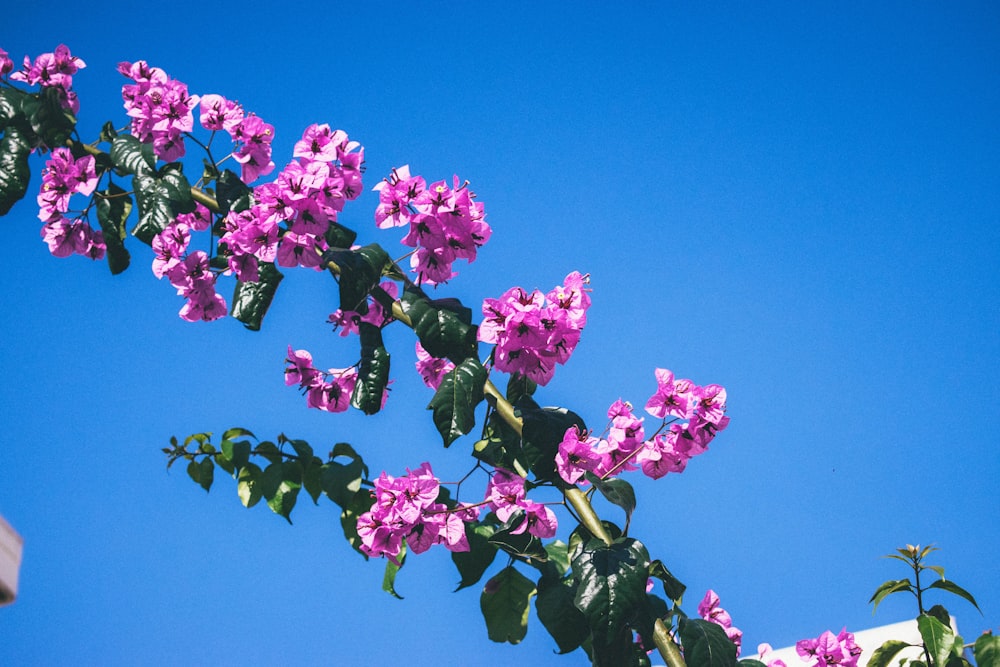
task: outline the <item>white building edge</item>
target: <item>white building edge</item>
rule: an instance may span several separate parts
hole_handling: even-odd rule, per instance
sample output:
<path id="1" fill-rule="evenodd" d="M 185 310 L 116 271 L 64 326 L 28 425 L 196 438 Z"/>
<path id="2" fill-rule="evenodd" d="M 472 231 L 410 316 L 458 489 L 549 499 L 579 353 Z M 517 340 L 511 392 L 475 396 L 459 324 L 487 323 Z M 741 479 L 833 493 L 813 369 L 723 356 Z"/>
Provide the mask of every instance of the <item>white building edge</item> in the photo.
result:
<path id="1" fill-rule="evenodd" d="M 17 595 L 19 571 L 22 557 L 23 545 L 23 539 L 0 515 L 0 606 L 8 605 L 14 601 Z"/>

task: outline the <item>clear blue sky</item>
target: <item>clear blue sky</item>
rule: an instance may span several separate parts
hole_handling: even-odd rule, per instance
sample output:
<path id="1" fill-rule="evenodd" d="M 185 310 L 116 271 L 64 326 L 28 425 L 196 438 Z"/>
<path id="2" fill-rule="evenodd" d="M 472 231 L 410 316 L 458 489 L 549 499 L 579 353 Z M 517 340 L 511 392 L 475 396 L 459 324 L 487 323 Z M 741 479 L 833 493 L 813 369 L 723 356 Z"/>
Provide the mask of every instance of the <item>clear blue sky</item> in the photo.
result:
<path id="1" fill-rule="evenodd" d="M 89 65 L 76 79 L 84 137 L 94 136 L 106 119 L 124 123 L 116 62 L 143 58 L 201 92 L 238 99 L 277 128 L 274 160 L 282 166 L 305 125 L 326 121 L 366 145 L 368 186 L 402 163 L 430 178 L 467 177 L 485 205 L 495 236 L 455 281 L 438 292 L 474 304 L 515 284 L 549 289 L 572 269 L 592 273 L 594 306 L 577 353 L 541 394 L 541 403 L 571 407 L 596 425 L 616 397 L 643 403 L 655 387 L 654 367 L 728 387 L 731 425 L 684 474 L 650 482 L 634 477 L 640 500 L 632 531 L 689 586 L 689 612 L 709 586 L 718 592 L 751 649 L 764 640 L 781 647 L 829 629 L 862 629 L 911 617 L 910 604 L 888 600 L 873 618 L 867 599 L 881 581 L 906 575 L 880 556 L 907 542 L 936 543 L 949 576 L 978 596 L 983 616 L 961 600 L 946 600 L 967 639 L 1000 625 L 1000 288 L 1000 12 L 993 3 L 734 3 L 707 9 L 675 3 L 639 3 L 611 12 L 605 3 L 531 4 L 283 4 L 259 10 L 244 3 L 103 4 L 97 9 L 25 1 L 4 9 L 0 45 L 18 59 L 66 44 Z M 31 196 L 2 221 L 9 249 L 0 279 L 3 328 L 0 356 L 0 512 L 26 537 L 19 601 L 0 611 L 0 664 L 475 664 L 570 665 L 585 657 L 552 655 L 555 644 L 533 616 L 522 646 L 491 644 L 480 617 L 478 589 L 450 593 L 459 578 L 443 549 L 410 560 L 397 581 L 404 602 L 380 592 L 382 563 L 365 563 L 341 539 L 335 505 L 301 503 L 290 526 L 263 507 L 245 510 L 225 477 L 206 496 L 180 469 L 166 472 L 161 448 L 171 436 L 242 425 L 270 438 L 282 431 L 324 450 L 341 440 L 356 445 L 374 469 L 399 473 L 426 460 L 447 480 L 465 473 L 471 438 L 443 450 L 424 407 L 430 395 L 413 372 L 409 332 L 389 334 L 396 384 L 386 412 L 372 418 L 311 412 L 281 378 L 286 345 L 309 348 L 322 366 L 345 366 L 357 359 L 354 344 L 330 334 L 324 318 L 337 306 L 334 281 L 307 270 L 289 273 L 261 333 L 246 332 L 236 321 L 191 325 L 175 316 L 182 302 L 148 270 L 152 252 L 133 241 L 133 269 L 113 278 L 102 264 L 48 256 Z M 398 233 L 376 231 L 371 217 L 378 197 L 368 191 L 342 218 L 367 241 L 398 249 Z"/>

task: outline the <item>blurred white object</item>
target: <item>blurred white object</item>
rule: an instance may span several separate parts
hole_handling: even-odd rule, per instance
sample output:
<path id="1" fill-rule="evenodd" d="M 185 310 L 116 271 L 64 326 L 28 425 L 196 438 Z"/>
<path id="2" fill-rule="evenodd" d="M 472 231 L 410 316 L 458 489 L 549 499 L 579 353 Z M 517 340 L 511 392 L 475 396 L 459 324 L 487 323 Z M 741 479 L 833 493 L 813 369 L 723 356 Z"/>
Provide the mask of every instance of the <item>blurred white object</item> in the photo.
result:
<path id="1" fill-rule="evenodd" d="M 916 620 L 906 621 L 865 630 L 854 632 L 855 643 L 863 650 L 858 665 L 866 665 L 874 652 L 886 641 L 891 639 L 900 640 L 916 645 L 923 644 L 919 631 Z M 795 667 L 806 664 L 805 660 L 798 655 L 794 646 L 775 650 L 768 654 L 766 662 L 776 659 L 782 659 L 788 667 Z M 922 659 L 922 650 L 916 646 L 901 650 L 891 662 L 898 665 L 901 658 L 914 659 Z M 744 651 L 740 658 L 757 658 L 756 654 L 750 654 L 744 646 Z M 957 635 L 957 629 L 954 618 L 951 618 L 952 629 Z M 835 634 L 840 630 L 830 629 Z"/>
<path id="2" fill-rule="evenodd" d="M 23 548 L 23 539 L 0 515 L 0 606 L 8 605 L 15 600 L 18 588 L 18 578 Z"/>

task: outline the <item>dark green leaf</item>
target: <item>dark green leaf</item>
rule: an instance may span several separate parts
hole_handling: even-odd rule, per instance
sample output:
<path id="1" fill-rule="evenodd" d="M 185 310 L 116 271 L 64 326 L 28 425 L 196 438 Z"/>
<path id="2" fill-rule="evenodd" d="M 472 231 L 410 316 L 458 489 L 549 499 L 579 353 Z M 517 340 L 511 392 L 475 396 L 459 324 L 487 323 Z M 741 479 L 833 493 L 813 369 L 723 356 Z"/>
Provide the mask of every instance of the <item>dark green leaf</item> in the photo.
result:
<path id="1" fill-rule="evenodd" d="M 107 121 L 102 127 L 99 137 L 99 141 L 110 143 L 119 135 L 112 121 Z"/>
<path id="2" fill-rule="evenodd" d="M 523 558 L 533 563 L 542 563 L 547 561 L 548 554 L 540 539 L 527 531 L 523 525 L 527 519 L 525 511 L 518 510 L 509 518 L 507 522 L 488 538 L 489 543 L 516 557 Z M 523 532 L 515 533 L 520 528 Z"/>
<path id="3" fill-rule="evenodd" d="M 258 264 L 259 282 L 246 282 L 238 281 L 234 292 L 231 313 L 233 317 L 243 323 L 246 328 L 253 331 L 260 330 L 263 318 L 272 302 L 279 284 L 284 276 L 272 262 L 262 262 Z"/>
<path id="4" fill-rule="evenodd" d="M 247 197 L 252 193 L 251 188 L 244 183 L 237 174 L 227 168 L 219 176 L 216 182 L 216 191 L 217 201 L 220 207 L 220 212 L 223 216 L 230 211 L 233 206 L 239 199 Z"/>
<path id="5" fill-rule="evenodd" d="M 466 537 L 469 543 L 470 550 L 462 552 L 451 552 L 451 557 L 459 572 L 461 579 L 455 591 L 471 586 L 477 583 L 495 559 L 498 549 L 488 541 L 493 536 L 495 529 L 492 525 L 467 523 L 465 527 Z"/>
<path id="6" fill-rule="evenodd" d="M 106 190 L 97 193 L 96 203 L 97 215 L 102 231 L 107 250 L 106 256 L 111 273 L 116 275 L 128 268 L 131 256 L 123 244 L 127 234 L 126 221 L 132 209 L 132 199 L 124 190 L 111 182 Z"/>
<path id="7" fill-rule="evenodd" d="M 894 657 L 902 650 L 912 645 L 902 640 L 888 640 L 877 649 L 873 653 L 867 664 L 867 667 L 889 667 Z"/>
<path id="8" fill-rule="evenodd" d="M 319 497 L 323 494 L 322 478 L 322 463 L 318 457 L 313 457 L 304 464 L 302 485 L 315 504 L 318 504 Z"/>
<path id="9" fill-rule="evenodd" d="M 191 459 L 187 467 L 187 471 L 192 480 L 198 484 L 208 492 L 213 482 L 214 472 L 214 465 L 211 457 L 206 457 L 198 461 Z"/>
<path id="10" fill-rule="evenodd" d="M 923 613 L 917 619 L 917 623 L 921 636 L 934 664 L 939 665 L 945 665 L 949 657 L 956 648 L 961 652 L 961 646 L 956 646 L 956 638 L 951 628 L 932 616 Z"/>
<path id="11" fill-rule="evenodd" d="M 586 429 L 584 422 L 577 414 L 564 408 L 552 407 L 540 408 L 529 396 L 523 396 L 515 406 L 516 414 L 523 419 L 522 440 L 522 460 L 530 469 L 538 480 L 551 481 L 559 479 L 555 466 L 555 456 L 567 429 L 574 426 L 582 430 Z"/>
<path id="12" fill-rule="evenodd" d="M 30 125 L 32 130 L 47 147 L 52 148 L 64 146 L 72 134 L 76 124 L 76 118 L 70 110 L 63 108 L 65 93 L 59 86 L 43 87 L 40 92 L 21 96 L 21 108 Z"/>
<path id="13" fill-rule="evenodd" d="M 592 632 L 595 650 L 601 645 L 615 643 L 624 629 L 628 627 L 639 611 L 647 604 L 645 588 L 649 564 L 648 552 L 642 543 L 632 538 L 618 538 L 610 546 L 598 539 L 590 539 L 572 554 L 572 569 L 578 585 L 575 601 L 576 607 L 586 616 Z"/>
<path id="14" fill-rule="evenodd" d="M 508 566 L 490 579 L 484 587 L 481 597 L 481 608 L 487 627 L 489 638 L 495 642 L 516 644 L 525 638 L 531 598 L 536 594 L 535 585 L 512 566 Z"/>
<path id="15" fill-rule="evenodd" d="M 570 562 L 567 544 L 559 540 L 556 540 L 544 546 L 548 556 L 548 561 L 552 563 L 556 568 L 557 573 L 561 576 L 566 574 L 570 566 Z"/>
<path id="16" fill-rule="evenodd" d="M 422 346 L 430 356 L 443 359 L 449 359 L 456 364 L 466 359 L 477 357 L 478 343 L 476 338 L 477 328 L 466 321 L 465 312 L 457 313 L 451 309 L 441 306 L 440 302 L 431 302 L 411 288 L 407 288 L 401 301 Z"/>
<path id="17" fill-rule="evenodd" d="M 371 244 L 355 250 L 331 249 L 325 253 L 323 259 L 324 263 L 332 261 L 340 268 L 339 285 L 341 310 L 366 312 L 366 298 L 372 288 L 378 285 L 383 271 L 392 262 L 387 253 L 378 244 Z"/>
<path id="18" fill-rule="evenodd" d="M 152 144 L 141 143 L 137 138 L 129 134 L 124 134 L 116 137 L 112 140 L 110 154 L 112 160 L 118 173 L 122 175 L 135 175 L 152 176 L 155 170 L 156 159 L 153 151 Z"/>
<path id="19" fill-rule="evenodd" d="M 225 439 L 220 446 L 224 456 L 232 462 L 235 471 L 239 471 L 244 466 L 248 463 L 251 450 L 251 444 L 247 441 L 236 441 Z"/>
<path id="20" fill-rule="evenodd" d="M 18 125 L 23 127 L 29 124 L 28 120 L 21 110 L 22 98 L 26 93 L 14 88 L 0 87 L 0 131 L 4 130 L 8 125 Z"/>
<path id="21" fill-rule="evenodd" d="M 878 605 L 885 597 L 891 594 L 902 591 L 914 592 L 912 586 L 909 580 L 903 579 L 901 580 L 890 580 L 883 583 L 875 592 L 868 603 L 873 603 L 873 615 Z"/>
<path id="22" fill-rule="evenodd" d="M 406 546 L 404 542 L 401 548 L 401 552 L 397 558 L 398 563 L 387 559 L 382 586 L 382 590 L 389 593 L 396 598 L 401 600 L 404 598 L 395 591 L 395 580 L 399 571 L 405 563 L 406 551 Z"/>
<path id="23" fill-rule="evenodd" d="M 978 638 L 974 644 L 973 653 L 977 667 L 1000 667 L 1000 636 L 995 636 L 990 633 L 985 633 Z"/>
<path id="24" fill-rule="evenodd" d="M 509 378 L 505 394 L 509 403 L 516 404 L 523 396 L 532 396 L 535 392 L 537 388 L 537 384 L 529 378 L 519 373 L 512 373 Z"/>
<path id="25" fill-rule="evenodd" d="M 680 618 L 679 629 L 685 661 L 689 665 L 701 667 L 734 667 L 736 663 L 736 647 L 729 639 L 720 625 L 700 619 Z"/>
<path id="26" fill-rule="evenodd" d="M 935 605 L 926 611 L 927 614 L 936 618 L 943 624 L 947 626 L 951 626 L 951 617 L 947 610 L 941 605 Z"/>
<path id="27" fill-rule="evenodd" d="M 590 635 L 586 617 L 574 604 L 576 590 L 572 581 L 543 576 L 538 583 L 538 596 L 535 602 L 537 616 L 558 645 L 560 654 L 568 653 L 579 647 Z"/>
<path id="28" fill-rule="evenodd" d="M 10 125 L 6 128 L 3 138 L 0 142 L 0 216 L 7 214 L 15 203 L 24 197 L 27 191 L 31 173 L 28 163 L 28 159 L 31 149 L 26 132 L 14 125 Z"/>
<path id="29" fill-rule="evenodd" d="M 483 388 L 487 377 L 487 372 L 476 358 L 470 358 L 465 360 L 445 375 L 427 409 L 433 410 L 433 420 L 446 448 L 457 438 L 471 431 L 475 424 L 475 408 L 484 398 Z"/>
<path id="30" fill-rule="evenodd" d="M 350 506 L 361 487 L 364 465 L 360 458 L 345 465 L 337 462 L 332 462 L 322 465 L 320 476 L 322 488 L 329 498 L 344 510 Z"/>
<path id="31" fill-rule="evenodd" d="M 325 238 L 329 248 L 349 249 L 353 244 L 357 236 L 356 232 L 336 222 L 331 222 L 325 234 Z"/>
<path id="32" fill-rule="evenodd" d="M 262 474 L 260 467 L 253 463 L 247 463 L 239 470 L 238 477 L 238 494 L 244 506 L 248 508 L 253 506 L 258 503 L 262 496 L 261 486 L 259 482 Z"/>
<path id="33" fill-rule="evenodd" d="M 737 663 L 739 667 L 766 667 L 764 663 L 755 659 L 747 658 L 741 660 Z"/>
<path id="34" fill-rule="evenodd" d="M 664 590 L 670 600 L 676 603 L 679 603 L 687 587 L 682 583 L 665 567 L 661 561 L 655 560 L 650 565 L 649 576 L 661 580 L 663 584 Z"/>
<path id="35" fill-rule="evenodd" d="M 222 436 L 224 440 L 227 440 L 238 437 L 250 437 L 256 439 L 256 436 L 249 430 L 239 427 L 233 427 L 225 431 Z"/>
<path id="36" fill-rule="evenodd" d="M 267 441 L 262 441 L 253 449 L 253 454 L 264 457 L 266 459 L 271 463 L 281 463 L 285 458 L 278 447 L 273 442 Z"/>
<path id="37" fill-rule="evenodd" d="M 510 470 L 515 468 L 515 462 L 521 446 L 521 438 L 496 411 L 490 411 L 483 433 L 483 438 L 475 443 L 472 454 L 476 458 L 494 467 L 499 467 Z"/>
<path id="38" fill-rule="evenodd" d="M 171 209 L 175 215 L 185 213 L 191 213 L 197 208 L 191 192 L 191 187 L 183 172 L 182 164 L 177 162 L 164 165 L 159 171 L 158 180 L 162 190 L 170 203 Z"/>
<path id="39" fill-rule="evenodd" d="M 935 588 L 947 591 L 963 598 L 970 602 L 976 609 L 982 613 L 977 603 L 972 595 L 963 588 L 951 581 L 942 579 L 932 583 L 928 588 Z"/>
<path id="40" fill-rule="evenodd" d="M 138 213 L 138 221 L 132 232 L 133 236 L 150 246 L 155 236 L 161 232 L 174 221 L 175 215 L 164 185 L 152 175 L 141 174 L 133 177 L 133 189 L 135 193 Z"/>
<path id="41" fill-rule="evenodd" d="M 357 380 L 352 394 L 351 405 L 369 415 L 377 413 L 381 408 L 383 396 L 389 379 L 390 356 L 383 344 L 380 328 L 367 322 L 358 322 L 361 345 L 361 360 Z"/>

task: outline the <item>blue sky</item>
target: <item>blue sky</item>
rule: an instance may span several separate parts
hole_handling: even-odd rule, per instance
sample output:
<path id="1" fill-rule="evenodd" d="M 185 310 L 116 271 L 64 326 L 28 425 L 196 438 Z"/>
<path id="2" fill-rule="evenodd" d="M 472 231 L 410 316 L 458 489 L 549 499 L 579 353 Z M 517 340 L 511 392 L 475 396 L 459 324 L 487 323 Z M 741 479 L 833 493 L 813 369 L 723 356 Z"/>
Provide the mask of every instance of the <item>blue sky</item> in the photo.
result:
<path id="1" fill-rule="evenodd" d="M 115 1 L 92 13 L 36 1 L 5 9 L 0 44 L 17 59 L 66 44 L 89 65 L 74 81 L 82 102 L 79 129 L 88 138 L 108 119 L 124 123 L 116 62 L 144 59 L 201 93 L 234 97 L 276 127 L 275 160 L 281 167 L 304 126 L 325 121 L 365 144 L 368 186 L 402 163 L 433 180 L 457 174 L 472 181 L 495 233 L 476 261 L 439 292 L 473 305 L 514 285 L 549 289 L 573 269 L 591 273 L 594 303 L 579 348 L 540 396 L 541 403 L 571 407 L 596 426 L 616 397 L 642 404 L 655 388 L 654 367 L 728 387 L 731 425 L 685 473 L 653 482 L 632 476 L 640 500 L 632 532 L 687 585 L 690 613 L 707 587 L 716 589 L 751 649 L 760 641 L 782 647 L 829 629 L 863 629 L 912 617 L 911 603 L 889 599 L 873 618 L 867 599 L 881 581 L 906 575 L 880 556 L 905 543 L 936 543 L 948 576 L 975 594 L 983 611 L 943 598 L 967 639 L 1000 625 L 1000 382 L 1000 128 L 1000 12 L 992 3 L 734 3 L 708 7 L 644 2 L 611 11 L 603 3 L 406 6 L 290 3 L 256 11 L 238 2 L 130 7 Z M 341 539 L 335 506 L 300 503 L 292 527 L 263 507 L 244 510 L 227 478 L 206 495 L 179 470 L 166 471 L 161 450 L 170 436 L 240 425 L 272 438 L 281 432 L 310 441 L 321 452 L 341 440 L 357 446 L 373 469 L 397 474 L 428 460 L 444 479 L 458 479 L 470 466 L 471 437 L 443 450 L 424 407 L 431 396 L 413 372 L 409 332 L 388 333 L 395 385 L 387 410 L 378 416 L 317 414 L 281 379 L 286 345 L 310 349 L 323 366 L 345 366 L 357 359 L 354 345 L 330 333 L 324 319 L 337 306 L 335 283 L 323 274 L 290 271 L 260 334 L 231 321 L 192 325 L 175 316 L 182 302 L 147 270 L 151 252 L 132 241 L 133 267 L 115 278 L 100 264 L 48 256 L 30 196 L 2 220 L 10 248 L 0 280 L 4 344 L 0 350 L 0 511 L 26 539 L 19 601 L 0 611 L 0 664 L 344 664 L 402 660 L 411 665 L 468 664 L 580 665 L 584 655 L 562 656 L 535 617 L 521 646 L 490 644 L 480 617 L 478 589 L 451 593 L 459 578 L 444 550 L 411 559 L 397 581 L 403 602 L 381 593 L 382 563 L 362 561 Z M 345 211 L 342 222 L 400 255 L 399 233 L 374 228 L 375 193 L 368 192 Z"/>

